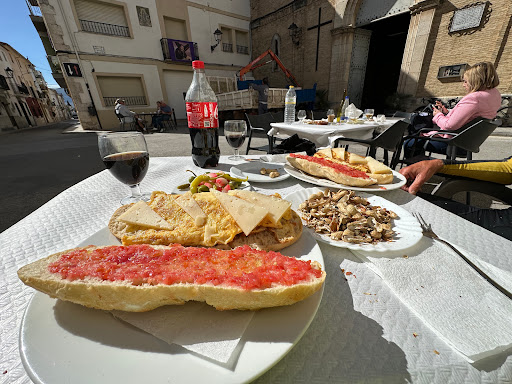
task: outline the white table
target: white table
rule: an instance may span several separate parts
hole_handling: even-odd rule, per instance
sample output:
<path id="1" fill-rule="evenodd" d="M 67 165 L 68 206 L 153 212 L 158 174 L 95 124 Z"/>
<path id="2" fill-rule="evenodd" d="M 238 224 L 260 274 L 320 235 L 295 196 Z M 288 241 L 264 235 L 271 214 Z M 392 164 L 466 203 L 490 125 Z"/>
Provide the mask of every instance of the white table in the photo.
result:
<path id="1" fill-rule="evenodd" d="M 394 295 L 383 281 L 347 250 L 321 243 L 327 274 L 324 295 L 316 317 L 298 344 L 276 365 L 255 382 L 262 383 L 326 383 L 381 382 L 446 383 L 497 382 L 510 383 L 512 376 L 512 356 L 491 360 L 473 367 L 443 342 L 426 326 Z M 103 171 L 71 187 L 16 224 L 0 234 L 1 253 L 0 262 L 0 383 L 30 383 L 21 361 L 18 346 L 20 324 L 26 307 L 34 291 L 19 281 L 15 272 L 23 265 L 61 250 L 71 248 L 104 227 L 124 195 L 128 194 L 128 188 L 114 179 L 107 171 Z M 511 242 L 504 239 L 400 190 L 380 193 L 384 197 L 408 210 L 420 212 L 441 236 L 457 244 L 462 244 L 486 261 L 508 271 L 512 270 Z M 151 158 L 149 171 L 142 183 L 142 189 L 170 191 L 189 177 L 185 169 L 202 170 L 193 166 L 190 157 Z M 289 178 L 278 183 L 253 184 L 254 189 L 267 193 L 279 192 L 283 196 L 311 185 Z M 341 262 L 358 277 L 345 280 L 340 271 Z M 232 163 L 222 156 L 218 169 L 229 170 Z M 374 292 L 378 300 L 370 301 L 364 292 Z M 412 337 L 413 332 L 422 336 L 416 338 Z"/>
<path id="2" fill-rule="evenodd" d="M 272 128 L 268 133 L 269 136 L 277 136 L 298 134 L 302 138 L 310 140 L 318 147 L 324 147 L 333 144 L 336 139 L 342 137 L 346 137 L 362 139 L 370 139 L 374 130 L 380 128 L 387 128 L 400 119 L 396 118 L 388 118 L 385 123 L 379 124 L 374 121 L 356 124 L 342 123 L 331 123 L 328 125 L 323 125 L 307 124 L 299 122 L 291 123 L 277 122 L 279 123 L 271 123 Z"/>

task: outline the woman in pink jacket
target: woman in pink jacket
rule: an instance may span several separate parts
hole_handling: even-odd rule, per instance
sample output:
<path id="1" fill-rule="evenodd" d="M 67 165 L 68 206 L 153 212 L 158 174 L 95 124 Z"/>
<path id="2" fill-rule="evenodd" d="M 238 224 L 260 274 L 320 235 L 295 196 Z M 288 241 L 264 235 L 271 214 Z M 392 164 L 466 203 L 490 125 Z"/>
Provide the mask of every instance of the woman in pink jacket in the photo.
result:
<path id="1" fill-rule="evenodd" d="M 490 62 L 482 62 L 473 65 L 463 73 L 463 86 L 467 93 L 450 112 L 439 100 L 433 108 L 433 122 L 439 129 L 446 130 L 457 130 L 472 120 L 478 117 L 493 119 L 501 105 L 501 96 L 499 92 L 496 88 L 499 83 L 499 79 L 493 64 Z M 424 149 L 425 140 L 417 140 L 416 149 L 421 149 L 420 153 L 416 150 L 413 154 L 414 139 L 410 139 L 404 144 L 406 157 L 411 157 L 423 152 L 423 150 L 439 153 L 446 153 L 447 144 L 442 142 L 429 141 L 427 145 Z M 438 132 L 434 130 L 422 135 L 429 138 Z M 439 136 L 444 137 L 449 137 L 447 134 Z"/>

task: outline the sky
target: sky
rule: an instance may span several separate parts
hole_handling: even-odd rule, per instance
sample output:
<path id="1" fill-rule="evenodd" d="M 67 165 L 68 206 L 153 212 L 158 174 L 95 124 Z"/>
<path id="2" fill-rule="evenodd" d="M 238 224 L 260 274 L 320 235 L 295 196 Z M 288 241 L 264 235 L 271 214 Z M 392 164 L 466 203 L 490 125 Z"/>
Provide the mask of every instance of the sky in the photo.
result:
<path id="1" fill-rule="evenodd" d="M 38 34 L 29 17 L 30 13 L 27 5 L 24 0 L 1 0 L 1 7 L 3 15 L 0 25 L 0 41 L 7 43 L 15 49 L 21 54 L 29 59 L 43 75 L 50 88 L 57 88 L 58 86 L 51 74 L 51 70 L 48 62 L 46 58 L 46 53 Z"/>

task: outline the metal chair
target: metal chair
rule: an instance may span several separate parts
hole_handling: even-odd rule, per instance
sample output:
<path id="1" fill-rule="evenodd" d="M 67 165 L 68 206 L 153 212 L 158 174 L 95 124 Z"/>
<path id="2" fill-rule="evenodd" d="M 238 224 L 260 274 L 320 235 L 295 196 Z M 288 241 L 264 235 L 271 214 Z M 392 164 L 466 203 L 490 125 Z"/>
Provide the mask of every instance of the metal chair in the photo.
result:
<path id="1" fill-rule="evenodd" d="M 271 113 L 276 123 L 277 122 L 284 122 L 284 111 L 279 111 L 277 112 L 273 112 Z"/>
<path id="2" fill-rule="evenodd" d="M 407 122 L 409 125 L 411 120 L 412 114 L 412 113 L 400 111 L 396 111 L 393 115 L 393 117 L 396 117 L 403 118 L 403 121 Z"/>
<path id="3" fill-rule="evenodd" d="M 124 131 L 126 122 L 125 121 L 125 117 L 116 111 L 115 110 L 115 114 L 117 118 L 118 118 L 120 123 L 120 127 L 121 131 Z M 129 130 L 134 130 L 135 128 L 134 121 L 133 121 L 129 123 Z"/>
<path id="4" fill-rule="evenodd" d="M 497 119 L 492 120 L 483 118 L 476 118 L 457 130 L 452 131 L 442 130 L 436 130 L 441 134 L 449 134 L 450 138 L 436 137 L 422 137 L 421 134 L 432 131 L 432 128 L 423 128 L 413 135 L 404 137 L 403 142 L 411 137 L 416 140 L 426 140 L 424 147 L 431 141 L 447 142 L 446 154 L 446 158 L 454 160 L 458 157 L 466 157 L 467 160 L 472 160 L 472 153 L 479 153 L 481 145 L 492 133 L 497 127 L 501 125 L 501 120 Z M 392 161 L 392 168 L 400 163 L 405 164 L 410 164 L 420 160 L 428 159 L 430 156 L 420 158 L 414 157 L 409 159 L 403 158 L 398 161 L 399 153 L 394 166 Z M 431 151 L 429 155 L 437 152 Z M 401 145 L 398 151 L 401 151 Z"/>
<path id="5" fill-rule="evenodd" d="M 334 146 L 338 146 L 340 142 L 347 142 L 360 144 L 368 147 L 366 155 L 375 158 L 377 148 L 382 148 L 384 151 L 384 162 L 387 166 L 389 161 L 388 156 L 388 151 L 399 153 L 399 147 L 401 144 L 404 133 L 408 127 L 408 123 L 404 121 L 397 121 L 396 123 L 371 139 L 341 138 L 335 140 Z M 393 157 L 394 160 L 395 155 Z"/>
<path id="6" fill-rule="evenodd" d="M 246 117 L 249 124 L 249 129 L 248 142 L 246 152 L 246 156 L 250 150 L 262 151 L 271 154 L 273 153 L 273 147 L 275 139 L 267 134 L 271 128 L 272 128 L 270 124 L 276 122 L 271 113 L 267 113 L 260 115 L 251 115 L 246 113 Z M 267 137 L 268 141 L 268 145 L 257 147 L 251 147 L 251 143 L 252 137 L 254 132 L 260 132 L 264 133 Z"/>
<path id="7" fill-rule="evenodd" d="M 512 205 L 512 190 L 505 185 L 491 182 L 460 177 L 455 177 L 446 175 L 447 178 L 435 187 L 431 194 L 437 196 L 450 199 L 457 193 L 466 192 L 466 203 L 470 204 L 469 196 L 469 192 L 476 192 L 490 196 L 499 200 L 509 205 Z"/>

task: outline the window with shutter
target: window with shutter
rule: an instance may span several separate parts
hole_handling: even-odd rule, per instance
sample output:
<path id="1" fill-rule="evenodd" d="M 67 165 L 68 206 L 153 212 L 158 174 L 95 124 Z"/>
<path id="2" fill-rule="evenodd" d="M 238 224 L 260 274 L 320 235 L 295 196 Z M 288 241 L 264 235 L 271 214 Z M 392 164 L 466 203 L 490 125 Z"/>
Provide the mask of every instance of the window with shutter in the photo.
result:
<path id="1" fill-rule="evenodd" d="M 74 3 L 81 28 L 83 31 L 108 35 L 128 37 L 130 36 L 128 25 L 123 7 L 112 4 L 83 0 L 75 0 Z"/>
<path id="2" fill-rule="evenodd" d="M 143 85 L 142 78 L 130 76 L 131 77 L 115 76 L 97 76 L 98 83 L 105 107 L 114 106 L 117 98 L 125 99 L 126 105 L 130 106 L 141 105 L 147 105 L 147 99 Z"/>

